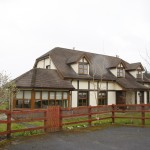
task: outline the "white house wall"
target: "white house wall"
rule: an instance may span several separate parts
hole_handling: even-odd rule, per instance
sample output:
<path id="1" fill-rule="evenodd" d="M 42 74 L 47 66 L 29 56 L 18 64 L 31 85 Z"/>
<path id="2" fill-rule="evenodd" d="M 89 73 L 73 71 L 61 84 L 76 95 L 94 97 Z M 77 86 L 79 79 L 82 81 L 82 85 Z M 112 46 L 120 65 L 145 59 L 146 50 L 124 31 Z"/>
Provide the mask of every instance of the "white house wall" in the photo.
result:
<path id="1" fill-rule="evenodd" d="M 44 59 L 37 62 L 37 68 L 46 68 L 46 66 L 50 65 L 50 69 L 56 69 L 56 68 L 53 62 L 50 57 L 45 59 Z"/>
<path id="2" fill-rule="evenodd" d="M 110 71 L 113 75 L 117 76 L 117 68 L 113 68 L 115 69 L 110 69 Z"/>
<path id="3" fill-rule="evenodd" d="M 75 89 L 77 89 L 77 81 L 75 80 L 76 81 L 72 81 L 72 84 Z"/>
<path id="4" fill-rule="evenodd" d="M 108 90 L 123 90 L 123 88 L 116 83 L 114 82 L 109 82 L 108 85 Z"/>
<path id="5" fill-rule="evenodd" d="M 130 71 L 129 73 L 134 77 L 136 78 L 137 72 L 135 71 Z"/>
<path id="6" fill-rule="evenodd" d="M 135 92 L 131 91 L 127 91 L 126 94 L 126 103 L 129 104 L 135 104 Z"/>
<path id="7" fill-rule="evenodd" d="M 109 91 L 108 94 L 108 105 L 115 104 L 116 104 L 116 92 Z"/>
<path id="8" fill-rule="evenodd" d="M 56 68 L 52 60 L 50 62 L 52 63 L 50 64 L 51 68 L 49 69 L 56 69 Z"/>
<path id="9" fill-rule="evenodd" d="M 87 91 L 88 87 L 88 81 L 79 81 L 79 89 L 86 89 Z"/>
<path id="10" fill-rule="evenodd" d="M 95 81 L 90 81 L 90 89 L 94 90 L 95 89 L 96 91 L 97 87 L 97 82 Z"/>
<path id="11" fill-rule="evenodd" d="M 48 57 L 47 59 L 45 59 L 44 67 L 45 69 L 47 65 L 50 65 L 50 59 Z"/>
<path id="12" fill-rule="evenodd" d="M 72 91 L 72 107 L 77 107 L 77 105 L 78 95 L 77 97 L 78 92 L 76 91 Z"/>
<path id="13" fill-rule="evenodd" d="M 44 60 L 42 60 L 37 63 L 37 68 L 44 68 Z"/>
<path id="14" fill-rule="evenodd" d="M 96 103 L 97 97 L 97 92 L 91 91 L 89 93 L 89 105 L 93 106 L 97 106 L 97 101 Z"/>
<path id="15" fill-rule="evenodd" d="M 78 64 L 72 64 L 71 66 L 76 73 L 78 74 Z"/>
<path id="16" fill-rule="evenodd" d="M 99 82 L 99 86 L 100 90 L 107 90 L 107 83 L 105 82 Z"/>
<path id="17" fill-rule="evenodd" d="M 144 103 L 147 104 L 147 92 L 144 92 Z"/>
<path id="18" fill-rule="evenodd" d="M 140 99 L 139 95 L 138 95 L 140 91 L 137 91 L 137 104 L 140 104 Z"/>

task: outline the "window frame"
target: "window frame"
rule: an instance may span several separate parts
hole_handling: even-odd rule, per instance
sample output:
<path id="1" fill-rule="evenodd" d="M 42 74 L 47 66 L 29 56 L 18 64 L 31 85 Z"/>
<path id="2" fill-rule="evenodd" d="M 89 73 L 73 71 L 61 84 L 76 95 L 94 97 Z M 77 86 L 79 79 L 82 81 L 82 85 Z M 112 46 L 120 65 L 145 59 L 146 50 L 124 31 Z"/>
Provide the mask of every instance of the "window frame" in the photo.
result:
<path id="1" fill-rule="evenodd" d="M 98 98 L 98 105 L 108 105 L 107 94 L 107 92 L 105 91 L 99 91 L 98 94 L 97 98 L 98 96 L 97 100 Z M 103 97 L 103 93 L 104 95 L 106 97 Z M 100 94 L 101 94 L 101 95 L 100 96 Z"/>
<path id="2" fill-rule="evenodd" d="M 137 69 L 137 71 L 136 78 L 141 79 L 142 77 L 142 70 L 141 69 Z"/>
<path id="3" fill-rule="evenodd" d="M 21 96 L 22 95 L 22 97 L 18 97 L 16 96 L 15 108 L 24 108 L 31 109 L 32 94 L 33 93 L 29 90 L 21 90 L 20 93 L 21 95 L 18 96 Z M 27 96 L 27 99 L 25 94 L 28 92 L 31 92 L 29 94 L 31 95 L 27 95 L 30 97 L 28 98 Z M 20 102 L 22 101 L 22 105 Z M 20 103 L 20 106 L 19 104 Z"/>
<path id="4" fill-rule="evenodd" d="M 89 68 L 88 70 L 89 67 L 87 62 L 79 62 L 78 65 L 78 73 L 81 75 L 87 75 L 88 73 Z"/>
<path id="5" fill-rule="evenodd" d="M 117 66 L 117 77 L 124 77 L 125 76 L 125 72 L 124 67 L 119 66 L 118 68 Z"/>
<path id="6" fill-rule="evenodd" d="M 87 91 L 79 91 L 78 94 L 78 107 L 83 106 L 88 106 L 89 104 L 89 92 Z M 86 94 L 86 96 L 87 97 L 83 98 L 84 95 L 83 94 Z M 80 98 L 81 95 L 79 94 L 82 94 L 82 98 L 81 96 Z M 82 103 L 79 102 L 80 100 L 81 102 Z M 84 103 L 84 101 L 85 101 L 85 102 Z M 81 105 L 80 106 L 80 104 L 81 104 Z"/>
<path id="7" fill-rule="evenodd" d="M 36 96 L 35 98 L 35 102 L 38 101 L 39 101 L 39 105 L 40 104 L 38 108 L 43 108 L 45 105 L 45 107 L 48 106 L 58 106 L 58 105 L 64 108 L 67 108 L 69 105 L 69 92 L 67 91 L 45 91 L 48 92 L 48 99 L 42 99 L 42 92 L 46 92 L 44 91 L 35 91 L 35 93 L 38 92 L 40 92 L 40 99 L 36 99 Z M 47 100 L 47 104 L 46 102 Z M 64 94 L 65 93 L 67 94 Z M 35 105 L 36 107 L 36 104 Z"/>

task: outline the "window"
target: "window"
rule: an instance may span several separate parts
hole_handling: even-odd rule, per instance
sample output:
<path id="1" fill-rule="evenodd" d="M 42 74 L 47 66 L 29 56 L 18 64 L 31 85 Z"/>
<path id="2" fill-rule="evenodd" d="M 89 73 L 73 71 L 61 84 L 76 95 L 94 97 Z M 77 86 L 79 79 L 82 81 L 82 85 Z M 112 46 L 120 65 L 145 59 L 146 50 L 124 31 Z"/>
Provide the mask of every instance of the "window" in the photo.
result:
<path id="1" fill-rule="evenodd" d="M 35 107 L 38 108 L 46 108 L 48 106 L 54 106 L 58 105 L 65 108 L 66 107 L 68 107 L 68 94 L 70 93 L 61 91 L 60 92 L 50 91 L 51 92 L 47 91 L 42 91 L 40 92 L 35 92 Z"/>
<path id="2" fill-rule="evenodd" d="M 46 69 L 50 69 L 50 65 L 48 65 L 47 64 Z"/>
<path id="3" fill-rule="evenodd" d="M 122 67 L 118 67 L 117 70 L 117 77 L 124 77 L 124 68 Z"/>
<path id="4" fill-rule="evenodd" d="M 142 73 L 141 69 L 138 69 L 137 72 L 137 78 L 142 78 Z"/>
<path id="5" fill-rule="evenodd" d="M 98 105 L 107 105 L 107 93 L 104 91 L 102 91 L 98 93 Z"/>
<path id="6" fill-rule="evenodd" d="M 83 62 L 80 62 L 79 65 L 79 74 L 88 74 L 88 64 Z"/>
<path id="7" fill-rule="evenodd" d="M 17 93 L 16 98 L 16 108 L 31 108 L 31 91 L 21 91 Z"/>
<path id="8" fill-rule="evenodd" d="M 150 102 L 150 94 L 148 90 L 147 92 L 147 104 L 149 104 Z"/>
<path id="9" fill-rule="evenodd" d="M 79 92 L 78 95 L 78 106 L 88 106 L 88 92 Z"/>

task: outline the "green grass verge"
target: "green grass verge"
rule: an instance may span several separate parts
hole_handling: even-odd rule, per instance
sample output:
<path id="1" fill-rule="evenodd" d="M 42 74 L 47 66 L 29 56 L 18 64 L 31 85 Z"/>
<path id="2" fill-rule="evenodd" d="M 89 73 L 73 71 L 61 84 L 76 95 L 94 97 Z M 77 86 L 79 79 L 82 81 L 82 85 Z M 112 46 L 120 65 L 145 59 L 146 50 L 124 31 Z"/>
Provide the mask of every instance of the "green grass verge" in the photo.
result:
<path id="1" fill-rule="evenodd" d="M 7 102 L 3 102 L 5 103 L 0 104 L 0 110 L 8 110 L 9 106 L 9 103 Z"/>

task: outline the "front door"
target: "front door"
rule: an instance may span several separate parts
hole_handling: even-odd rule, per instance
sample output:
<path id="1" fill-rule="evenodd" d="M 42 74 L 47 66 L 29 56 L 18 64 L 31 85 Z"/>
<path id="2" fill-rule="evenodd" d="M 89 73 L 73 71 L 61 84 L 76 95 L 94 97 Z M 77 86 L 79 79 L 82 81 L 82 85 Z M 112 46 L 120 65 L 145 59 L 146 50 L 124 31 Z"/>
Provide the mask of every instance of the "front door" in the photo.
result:
<path id="1" fill-rule="evenodd" d="M 124 91 L 117 91 L 116 94 L 116 104 L 125 104 L 126 102 L 126 92 Z"/>

